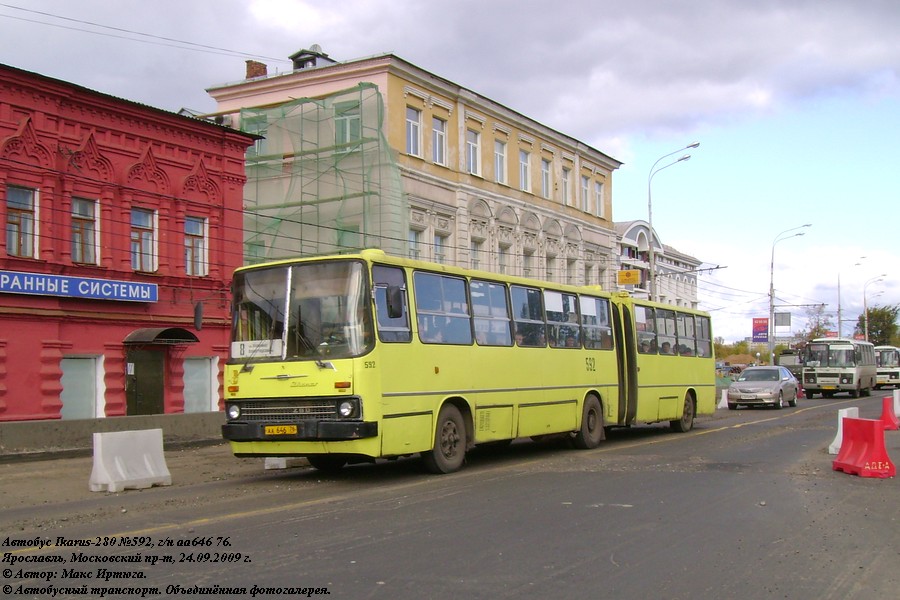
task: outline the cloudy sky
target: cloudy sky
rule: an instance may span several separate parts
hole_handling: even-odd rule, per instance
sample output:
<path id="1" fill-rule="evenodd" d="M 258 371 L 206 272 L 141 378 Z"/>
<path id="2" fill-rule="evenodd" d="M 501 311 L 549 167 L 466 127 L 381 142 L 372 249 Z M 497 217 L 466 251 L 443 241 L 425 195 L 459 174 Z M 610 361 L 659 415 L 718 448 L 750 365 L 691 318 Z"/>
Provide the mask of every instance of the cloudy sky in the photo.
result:
<path id="1" fill-rule="evenodd" d="M 581 140 L 625 163 L 613 176 L 613 218 L 618 221 L 647 219 L 649 170 L 657 159 L 699 140 L 691 158 L 655 175 L 652 184 L 653 223 L 663 242 L 700 259 L 711 269 L 700 277 L 701 307 L 713 313 L 715 334 L 731 342 L 751 336 L 753 317 L 767 317 L 770 280 L 774 282 L 777 311 L 792 313 L 792 328 L 779 328 L 779 336 L 806 327 L 808 306 L 823 305 L 836 323 L 840 304 L 844 334 L 851 332 L 866 297 L 869 307 L 900 304 L 900 43 L 900 3 L 895 0 L 631 0 L 572 0 L 551 4 L 529 0 L 457 0 L 449 4 L 409 0 L 310 0 L 0 0 L 0 62 L 164 109 L 215 110 L 205 88 L 242 79 L 247 58 L 266 62 L 270 73 L 289 69 L 288 55 L 317 43 L 336 61 L 389 52 Z"/>

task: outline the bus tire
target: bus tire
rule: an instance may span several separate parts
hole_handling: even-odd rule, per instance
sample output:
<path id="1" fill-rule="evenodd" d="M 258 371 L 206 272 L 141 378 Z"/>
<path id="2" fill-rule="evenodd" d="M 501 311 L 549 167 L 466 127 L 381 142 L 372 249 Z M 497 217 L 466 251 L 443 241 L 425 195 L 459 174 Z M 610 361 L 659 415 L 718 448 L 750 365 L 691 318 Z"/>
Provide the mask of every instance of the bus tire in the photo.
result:
<path id="1" fill-rule="evenodd" d="M 573 441 L 576 448 L 583 449 L 592 449 L 597 447 L 605 438 L 605 434 L 603 413 L 601 404 L 598 398 L 594 395 L 590 395 L 585 399 L 581 427 L 575 434 Z"/>
<path id="2" fill-rule="evenodd" d="M 695 407 L 693 399 L 690 393 L 686 393 L 685 397 L 682 417 L 680 419 L 670 421 L 670 428 L 677 432 L 688 432 L 693 426 L 695 411 Z"/>
<path id="3" fill-rule="evenodd" d="M 443 406 L 438 415 L 433 448 L 429 452 L 422 452 L 422 459 L 425 466 L 428 471 L 435 474 L 444 474 L 454 472 L 461 467 L 465 459 L 466 443 L 466 432 L 464 420 L 457 407 L 448 403 Z"/>
<path id="4" fill-rule="evenodd" d="M 311 466 L 322 472 L 336 472 L 340 470 L 347 464 L 348 460 L 346 456 L 338 454 L 319 454 L 317 455 L 311 455 L 306 457 Z"/>

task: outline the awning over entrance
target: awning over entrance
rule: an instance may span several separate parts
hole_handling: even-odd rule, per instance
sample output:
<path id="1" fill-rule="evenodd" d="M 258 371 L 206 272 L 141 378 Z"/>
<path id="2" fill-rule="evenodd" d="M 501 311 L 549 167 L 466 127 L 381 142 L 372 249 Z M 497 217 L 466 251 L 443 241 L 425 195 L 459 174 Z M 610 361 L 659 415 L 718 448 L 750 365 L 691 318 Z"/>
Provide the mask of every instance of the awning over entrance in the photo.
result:
<path id="1" fill-rule="evenodd" d="M 184 345 L 198 342 L 198 338 L 191 332 L 183 328 L 177 327 L 170 327 L 168 328 L 145 328 L 137 329 L 128 334 L 124 340 L 124 344 L 128 345 L 141 344 L 178 345 Z"/>

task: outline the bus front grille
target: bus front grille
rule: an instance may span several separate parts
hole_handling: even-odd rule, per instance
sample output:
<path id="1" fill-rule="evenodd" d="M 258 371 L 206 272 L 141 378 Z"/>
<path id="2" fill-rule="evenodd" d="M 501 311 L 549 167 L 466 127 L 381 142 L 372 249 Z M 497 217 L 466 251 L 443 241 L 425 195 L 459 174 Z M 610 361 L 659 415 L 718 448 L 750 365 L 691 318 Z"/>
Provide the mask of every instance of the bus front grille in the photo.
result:
<path id="1" fill-rule="evenodd" d="M 241 418 L 246 421 L 285 422 L 295 422 L 299 420 L 326 419 L 335 418 L 337 401 L 333 399 L 308 399 L 303 400 L 251 401 L 241 403 Z"/>

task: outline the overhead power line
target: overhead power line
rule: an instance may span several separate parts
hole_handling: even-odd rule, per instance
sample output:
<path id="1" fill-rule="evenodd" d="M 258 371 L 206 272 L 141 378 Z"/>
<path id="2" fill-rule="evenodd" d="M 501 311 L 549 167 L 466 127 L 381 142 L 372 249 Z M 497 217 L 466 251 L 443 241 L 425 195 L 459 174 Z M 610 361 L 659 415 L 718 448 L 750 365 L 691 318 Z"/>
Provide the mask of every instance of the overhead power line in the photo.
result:
<path id="1" fill-rule="evenodd" d="M 22 11 L 28 13 L 122 33 L 127 35 L 119 35 L 72 26 L 65 25 L 9 15 L 0 15 L 2 17 L 53 27 L 76 31 L 88 34 L 99 35 L 138 42 L 222 55 L 248 57 L 280 62 L 288 62 L 283 58 L 277 58 L 264 56 L 257 54 L 197 43 L 103 24 L 30 9 L 4 3 L 0 3 L 0 7 Z M 138 39 L 128 36 L 140 36 L 150 39 Z"/>

